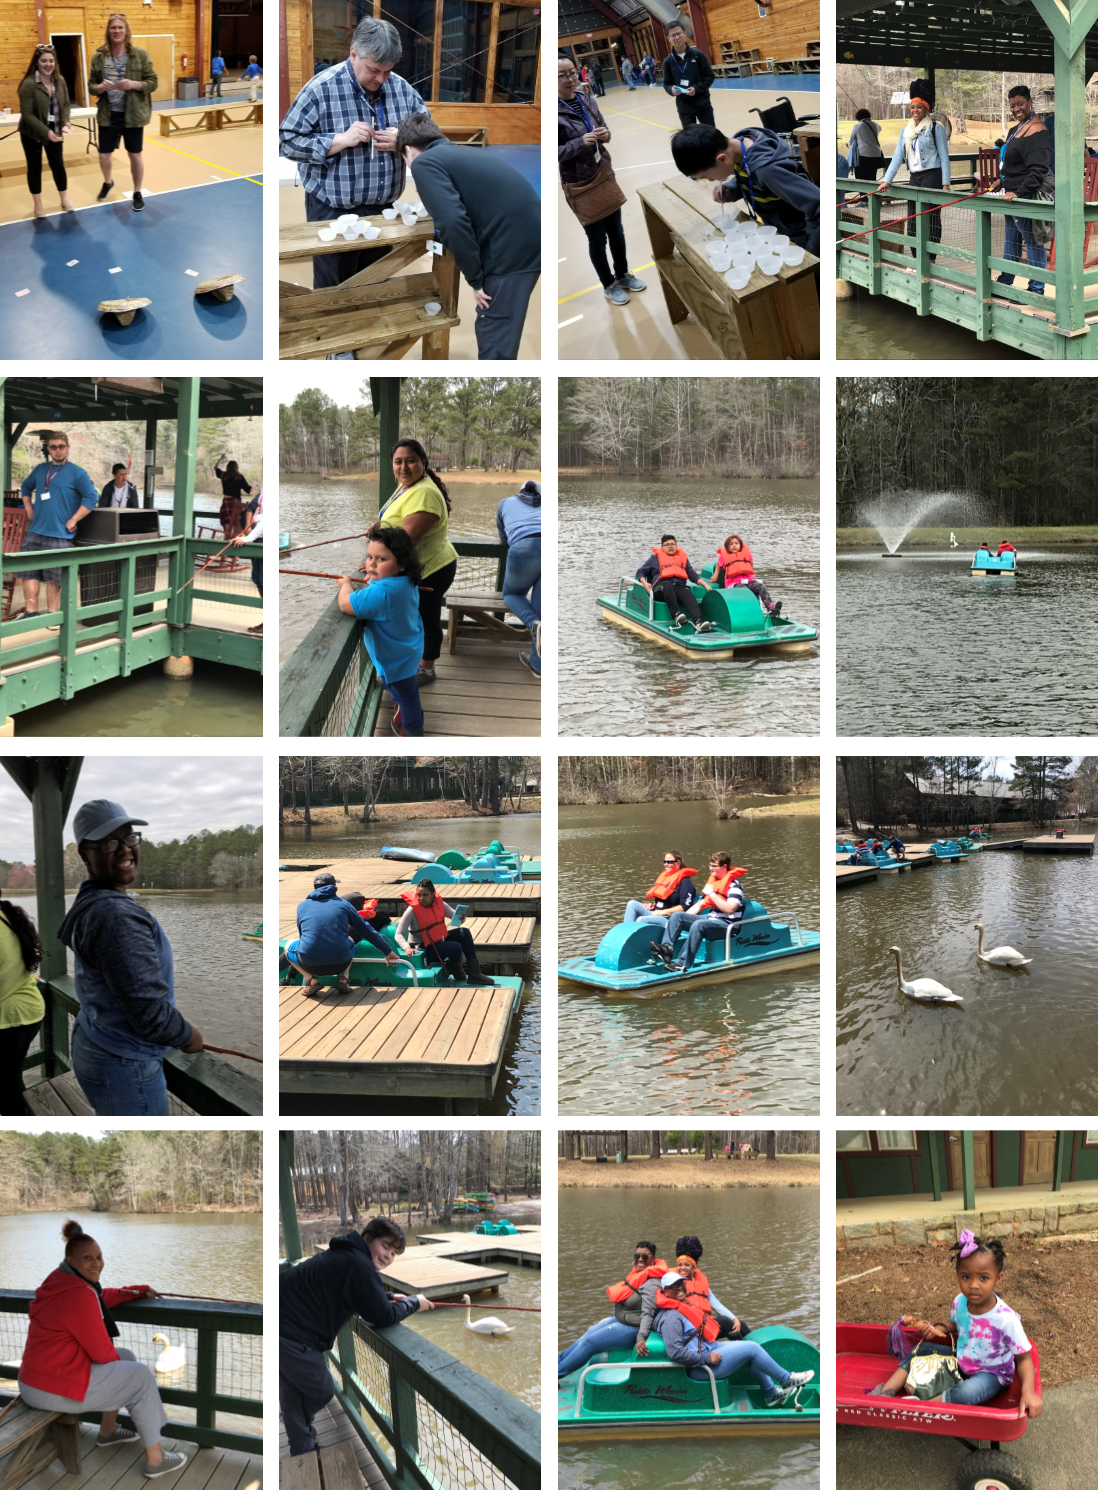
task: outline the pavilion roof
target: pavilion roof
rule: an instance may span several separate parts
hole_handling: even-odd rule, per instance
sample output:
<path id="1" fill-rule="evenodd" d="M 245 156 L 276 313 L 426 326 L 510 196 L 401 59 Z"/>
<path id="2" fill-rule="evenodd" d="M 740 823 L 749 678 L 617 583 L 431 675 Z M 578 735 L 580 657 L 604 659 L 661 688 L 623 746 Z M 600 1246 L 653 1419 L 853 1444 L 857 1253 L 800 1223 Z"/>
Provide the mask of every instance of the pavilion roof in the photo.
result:
<path id="1" fill-rule="evenodd" d="M 1054 72 L 1054 43 L 1052 34 L 1032 0 L 914 0 L 837 0 L 837 62 L 896 67 L 911 66 L 914 76 L 922 75 L 927 67 L 1011 73 Z M 1097 31 L 1094 23 L 1086 38 L 1086 73 L 1089 78 L 1097 67 Z M 1064 8 L 1076 12 L 1085 9 L 1091 0 L 1073 0 Z"/>

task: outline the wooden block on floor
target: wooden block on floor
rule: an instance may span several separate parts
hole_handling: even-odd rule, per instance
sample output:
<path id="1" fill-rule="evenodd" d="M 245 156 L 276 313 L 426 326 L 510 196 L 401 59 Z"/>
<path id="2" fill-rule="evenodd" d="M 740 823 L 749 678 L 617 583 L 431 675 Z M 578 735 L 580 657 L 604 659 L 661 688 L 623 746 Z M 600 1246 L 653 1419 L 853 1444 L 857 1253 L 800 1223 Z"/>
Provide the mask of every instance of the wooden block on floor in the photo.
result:
<path id="1" fill-rule="evenodd" d="M 316 1450 L 305 1454 L 280 1461 L 280 1483 L 284 1491 L 320 1491 L 321 1483 L 320 1465 Z"/>
<path id="2" fill-rule="evenodd" d="M 366 1485 L 360 1470 L 350 1441 L 345 1440 L 339 1443 L 322 1448 L 319 1453 L 322 1486 L 329 1491 L 358 1491 Z"/>

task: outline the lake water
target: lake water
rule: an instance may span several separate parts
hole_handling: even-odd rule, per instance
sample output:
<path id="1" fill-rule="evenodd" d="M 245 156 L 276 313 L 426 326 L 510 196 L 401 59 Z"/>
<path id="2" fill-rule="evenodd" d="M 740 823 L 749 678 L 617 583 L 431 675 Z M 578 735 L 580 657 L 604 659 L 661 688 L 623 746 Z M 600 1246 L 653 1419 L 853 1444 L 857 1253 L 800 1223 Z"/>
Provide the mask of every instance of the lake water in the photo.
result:
<path id="1" fill-rule="evenodd" d="M 587 1114 L 782 1113 L 816 1114 L 819 1110 L 819 968 L 812 967 L 631 999 L 572 986 L 559 992 L 559 1106 L 561 1111 Z M 642 895 L 660 871 L 664 849 L 674 847 L 700 869 L 699 888 L 705 882 L 710 849 L 723 846 L 748 870 L 744 888 L 774 915 L 795 913 L 807 931 L 820 928 L 819 820 L 815 815 L 718 822 L 710 803 L 674 802 L 646 805 L 559 808 L 559 954 L 562 959 L 593 954 L 606 931 L 621 918 L 628 900 Z"/>
<path id="2" fill-rule="evenodd" d="M 837 556 L 837 728 L 842 735 L 975 735 L 983 733 L 1034 736 L 1094 735 L 1097 727 L 1096 555 L 1047 551 L 1019 555 L 1020 575 L 1008 582 L 970 578 L 968 553 L 934 554 L 917 558 L 883 559 L 880 551 Z"/>
<path id="3" fill-rule="evenodd" d="M 20 737 L 45 736 L 254 737 L 262 734 L 262 676 L 257 672 L 199 659 L 190 680 L 168 681 L 159 662 L 137 670 L 128 678 L 111 680 L 77 694 L 72 700 L 51 703 L 16 715 L 16 735 Z"/>
<path id="4" fill-rule="evenodd" d="M 561 631 L 559 733 L 591 736 L 809 734 L 819 730 L 820 668 L 816 642 L 810 655 L 750 659 L 707 664 L 679 658 L 674 652 L 604 620 L 595 600 L 602 594 L 616 594 L 620 577 L 632 577 L 665 532 L 674 532 L 698 571 L 716 557 L 716 549 L 730 532 L 738 532 L 752 552 L 757 574 L 790 619 L 818 628 L 820 547 L 819 486 L 815 480 L 742 481 L 700 476 L 690 480 L 571 479 L 560 486 L 561 551 L 569 556 L 559 567 Z"/>
<path id="5" fill-rule="evenodd" d="M 837 897 L 837 1104 L 839 1114 L 1087 1114 L 1096 1109 L 1096 858 L 1002 851 L 972 853 L 965 862 L 923 867 L 847 886 Z M 900 945 L 906 980 L 929 976 L 964 998 L 964 1007 L 916 1004 L 897 989 L 894 960 L 885 950 Z M 1024 969 L 992 967 L 977 960 L 977 920 L 984 923 L 986 950 L 1009 944 L 1034 961 Z"/>
<path id="6" fill-rule="evenodd" d="M 920 317 L 915 310 L 883 295 L 873 297 L 859 286 L 855 288 L 854 298 L 836 301 L 836 356 L 841 359 L 866 360 L 1004 361 L 1009 360 L 1039 361 L 1028 354 L 1001 341 L 980 342 L 975 334 L 938 317 Z"/>

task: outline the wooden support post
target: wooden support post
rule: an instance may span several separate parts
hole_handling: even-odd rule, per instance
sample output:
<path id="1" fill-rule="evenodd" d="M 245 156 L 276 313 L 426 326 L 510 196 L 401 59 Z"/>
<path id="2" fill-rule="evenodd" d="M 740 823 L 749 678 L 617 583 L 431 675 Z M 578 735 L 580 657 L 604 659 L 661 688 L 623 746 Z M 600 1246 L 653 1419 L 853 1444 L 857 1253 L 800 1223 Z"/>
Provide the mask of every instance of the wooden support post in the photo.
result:
<path id="1" fill-rule="evenodd" d="M 143 494 L 143 507 L 148 510 L 155 508 L 155 477 L 158 422 L 156 415 L 146 418 L 145 443 Z"/>
<path id="2" fill-rule="evenodd" d="M 79 568 L 77 563 L 70 563 L 62 568 L 60 615 L 61 620 L 58 641 L 61 663 L 61 687 L 60 698 L 70 701 L 76 694 L 76 611 L 79 605 Z"/>
<path id="3" fill-rule="evenodd" d="M 379 417 L 380 431 L 379 479 L 379 510 L 393 493 L 396 483 L 392 470 L 390 453 L 394 444 L 399 437 L 401 378 L 378 378 L 371 380 L 372 398 L 375 414 Z"/>
<path id="4" fill-rule="evenodd" d="M 671 258 L 674 247 L 674 241 L 670 231 L 658 214 L 653 211 L 646 203 L 642 202 L 647 231 L 654 259 Z M 677 324 L 687 319 L 691 312 L 658 269 L 658 276 L 671 323 Z"/>
<path id="5" fill-rule="evenodd" d="M 214 1430 L 216 1417 L 213 1404 L 217 1391 L 217 1354 L 218 1330 L 200 1326 L 198 1331 L 196 1373 L 196 1383 L 197 1403 L 195 1409 L 197 1429 Z"/>
<path id="6" fill-rule="evenodd" d="M 198 377 L 186 377 L 179 380 L 175 474 L 173 502 L 173 534 L 181 539 L 181 551 L 186 561 L 190 556 L 189 544 L 193 535 L 194 491 L 197 462 L 198 420 L 200 381 Z M 177 585 L 168 603 L 166 615 L 170 625 L 183 626 L 191 621 L 194 586 L 189 586 L 180 593 Z M 180 584 L 190 576 L 184 573 Z"/>
<path id="7" fill-rule="evenodd" d="M 869 264 L 869 290 L 872 295 L 880 294 L 882 290 L 883 270 L 881 255 L 883 247 L 878 232 L 867 233 Z M 868 210 L 867 227 L 873 229 L 880 229 L 883 197 L 874 192 L 869 194 L 867 200 Z"/>
<path id="8" fill-rule="evenodd" d="M 302 1254 L 292 1177 L 294 1158 L 294 1130 L 279 1130 L 279 1199 L 280 1217 L 287 1259 L 294 1263 L 301 1258 Z"/>
<path id="9" fill-rule="evenodd" d="M 915 214 L 925 213 L 915 217 L 916 234 L 915 238 L 918 294 L 917 311 L 920 316 L 930 315 L 930 279 L 931 267 L 929 255 L 931 215 L 926 213 L 924 204 L 918 199 L 909 206 Z"/>
<path id="10" fill-rule="evenodd" d="M 122 556 L 119 570 L 121 609 L 119 617 L 120 659 L 120 677 L 129 677 L 132 671 L 131 657 L 133 637 L 134 605 L 137 555 L 131 552 Z"/>
<path id="11" fill-rule="evenodd" d="M 991 213 L 978 209 L 974 210 L 975 240 L 977 317 L 976 330 L 978 341 L 988 341 L 991 334 L 992 312 L 992 272 L 988 261 L 991 251 Z"/>
<path id="12" fill-rule="evenodd" d="M 1069 55 L 1056 33 L 1054 39 L 1054 67 L 1056 110 L 1053 122 L 1056 146 L 1054 211 L 1057 249 L 1056 272 L 1056 329 L 1066 336 L 1078 333 L 1084 329 L 1084 239 L 1083 174 L 1085 111 L 1085 37 L 1081 35 L 1078 47 Z M 1085 8 L 1079 2 L 1075 8 L 1079 12 Z"/>
<path id="13" fill-rule="evenodd" d="M 1056 1133 L 1053 1185 L 1052 1189 L 1056 1192 L 1061 1191 L 1065 1149 L 1065 1131 L 1059 1129 Z"/>
<path id="14" fill-rule="evenodd" d="M 926 1135 L 927 1139 L 931 1166 L 933 1191 L 933 1197 L 936 1204 L 942 1200 L 942 1192 L 940 1160 L 937 1145 L 938 1131 L 928 1131 Z"/>
<path id="15" fill-rule="evenodd" d="M 961 1134 L 963 1198 L 963 1210 L 970 1211 L 975 1210 L 975 1179 L 973 1145 L 973 1131 L 962 1129 Z"/>

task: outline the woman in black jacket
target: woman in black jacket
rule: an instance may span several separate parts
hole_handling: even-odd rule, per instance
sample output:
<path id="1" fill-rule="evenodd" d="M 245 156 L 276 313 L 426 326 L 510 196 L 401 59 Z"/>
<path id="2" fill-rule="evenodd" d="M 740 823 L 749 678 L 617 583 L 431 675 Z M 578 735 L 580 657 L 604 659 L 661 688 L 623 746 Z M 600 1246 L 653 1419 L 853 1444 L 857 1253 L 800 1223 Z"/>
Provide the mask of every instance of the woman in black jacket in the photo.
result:
<path id="1" fill-rule="evenodd" d="M 42 156 L 44 150 L 53 180 L 59 192 L 62 211 L 74 211 L 67 194 L 67 174 L 63 158 L 63 136 L 71 132 L 69 95 L 65 81 L 59 72 L 56 53 L 50 44 L 39 44 L 18 89 L 20 112 L 19 134 L 27 165 L 27 184 L 32 197 L 35 218 L 46 216 L 42 200 Z"/>
<path id="2" fill-rule="evenodd" d="M 279 1277 L 280 1404 L 291 1457 L 309 1453 L 316 1447 L 312 1420 L 336 1393 L 324 1358 L 339 1332 L 356 1314 L 376 1330 L 395 1325 L 418 1310 L 435 1308 L 424 1295 L 407 1296 L 387 1293 L 379 1275 L 405 1250 L 405 1234 L 399 1224 L 380 1216 L 372 1219 L 360 1233 L 355 1230 L 332 1240 L 328 1248 L 284 1271 Z"/>
<path id="3" fill-rule="evenodd" d="M 1005 200 L 1037 198 L 1051 164 L 1051 142 L 1045 124 L 1035 115 L 1029 88 L 1018 84 L 1009 91 L 1009 106 L 1016 122 L 1000 149 L 999 168 L 1001 186 Z M 1025 242 L 1027 264 L 1032 267 L 1046 268 L 1046 248 L 1035 239 L 1034 220 L 1026 217 L 1005 216 L 1005 259 L 1019 262 L 1022 257 L 1022 247 Z M 1045 282 L 1030 278 L 1027 288 L 1032 294 L 1045 294 Z M 997 283 L 1014 284 L 1014 275 L 1004 272 L 997 277 Z"/>

